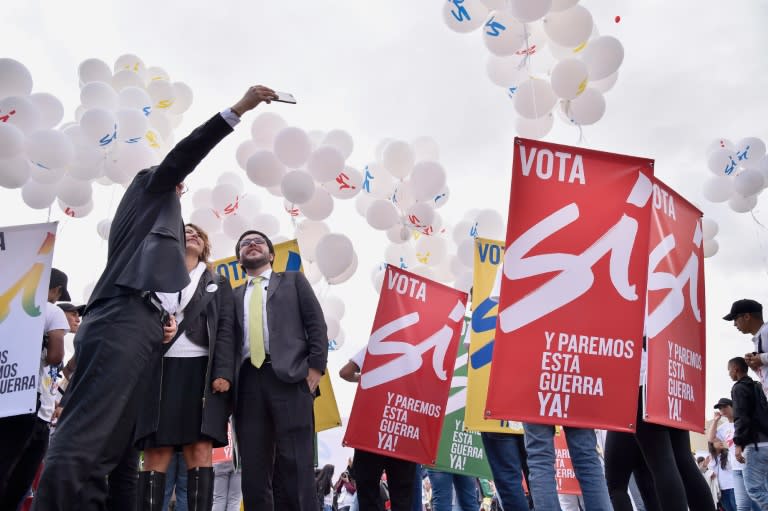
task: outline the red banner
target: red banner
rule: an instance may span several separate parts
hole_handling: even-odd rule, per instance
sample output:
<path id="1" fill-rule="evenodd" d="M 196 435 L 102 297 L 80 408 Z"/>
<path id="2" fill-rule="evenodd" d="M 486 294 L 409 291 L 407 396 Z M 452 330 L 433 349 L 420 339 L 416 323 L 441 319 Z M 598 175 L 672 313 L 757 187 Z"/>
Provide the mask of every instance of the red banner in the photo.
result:
<path id="1" fill-rule="evenodd" d="M 651 160 L 515 138 L 509 216 L 498 319 L 486 407 L 486 417 L 567 426 L 634 431 L 645 306 L 653 164 Z"/>
<path id="2" fill-rule="evenodd" d="M 212 451 L 212 463 L 214 464 L 233 460 L 233 440 L 231 424 L 229 422 L 227 435 L 228 439 L 228 445 L 224 447 L 214 448 Z"/>
<path id="3" fill-rule="evenodd" d="M 388 264 L 361 374 L 344 440 L 344 445 L 433 466 L 436 460 L 438 447 L 467 301 L 466 294 Z"/>
<path id="4" fill-rule="evenodd" d="M 557 493 L 562 494 L 581 495 L 580 487 L 575 473 L 565 437 L 565 433 L 562 429 L 555 434 L 554 445 L 556 454 L 555 469 L 555 475 L 557 486 Z"/>
<path id="5" fill-rule="evenodd" d="M 656 179 L 654 186 L 648 278 L 648 315 L 646 324 L 648 340 L 648 369 L 645 416 L 646 421 L 694 431 L 703 432 L 705 420 L 705 349 L 706 343 L 703 253 L 703 237 L 700 211 L 663 183 Z"/>

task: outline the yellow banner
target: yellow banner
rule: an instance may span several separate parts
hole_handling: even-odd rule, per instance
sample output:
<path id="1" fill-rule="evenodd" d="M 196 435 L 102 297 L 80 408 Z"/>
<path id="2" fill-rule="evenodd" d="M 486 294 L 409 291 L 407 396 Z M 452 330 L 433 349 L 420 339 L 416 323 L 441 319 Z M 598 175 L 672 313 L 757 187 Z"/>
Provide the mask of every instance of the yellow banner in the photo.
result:
<path id="1" fill-rule="evenodd" d="M 474 268 L 472 295 L 472 318 L 470 324 L 470 341 L 467 384 L 467 402 L 465 412 L 465 426 L 467 430 L 522 434 L 523 430 L 521 422 L 494 419 L 485 421 L 484 413 L 488 388 L 496 325 L 498 303 L 490 298 L 497 271 L 501 267 L 504 251 L 504 242 L 478 238 L 475 241 Z"/>
<path id="2" fill-rule="evenodd" d="M 316 432 L 341 426 L 341 419 L 331 382 L 329 374 L 327 370 L 319 383 L 320 395 L 314 402 L 315 428 Z M 295 239 L 274 245 L 275 255 L 273 266 L 273 270 L 278 272 L 291 271 L 302 271 L 301 259 L 298 244 Z M 236 288 L 245 282 L 247 275 L 234 256 L 213 261 L 212 265 L 218 273 L 228 279 L 232 287 Z"/>

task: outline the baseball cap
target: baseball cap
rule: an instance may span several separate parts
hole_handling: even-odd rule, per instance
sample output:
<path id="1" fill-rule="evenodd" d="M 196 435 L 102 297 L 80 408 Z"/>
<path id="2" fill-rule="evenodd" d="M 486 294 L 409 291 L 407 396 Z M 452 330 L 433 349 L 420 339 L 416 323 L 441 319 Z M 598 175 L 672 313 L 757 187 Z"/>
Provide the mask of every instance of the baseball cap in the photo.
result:
<path id="1" fill-rule="evenodd" d="M 65 312 L 77 312 L 81 317 L 83 314 L 85 309 L 85 305 L 79 305 L 77 306 L 71 303 L 61 302 L 56 304 Z"/>
<path id="2" fill-rule="evenodd" d="M 72 301 L 67 289 L 68 278 L 66 274 L 60 270 L 53 268 L 51 269 L 49 289 L 52 289 L 56 287 L 61 286 L 62 292 L 60 299 L 67 302 Z"/>
<path id="3" fill-rule="evenodd" d="M 715 409 L 719 409 L 722 407 L 729 406 L 733 406 L 733 403 L 731 399 L 725 398 L 720 398 L 719 400 L 714 406 Z"/>
<path id="4" fill-rule="evenodd" d="M 739 314 L 747 313 L 762 312 L 763 306 L 758 302 L 751 299 L 742 299 L 734 302 L 731 307 L 730 313 L 723 317 L 724 320 L 731 321 Z"/>

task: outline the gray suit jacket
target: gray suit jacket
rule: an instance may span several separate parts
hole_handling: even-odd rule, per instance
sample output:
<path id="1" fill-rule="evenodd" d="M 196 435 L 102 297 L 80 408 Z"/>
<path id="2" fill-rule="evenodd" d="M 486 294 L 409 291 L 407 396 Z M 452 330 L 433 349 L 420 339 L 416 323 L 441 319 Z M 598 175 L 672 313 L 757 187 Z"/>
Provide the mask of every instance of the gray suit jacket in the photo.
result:
<path id="1" fill-rule="evenodd" d="M 326 368 L 328 347 L 327 329 L 322 309 L 306 277 L 300 272 L 273 272 L 268 286 L 266 304 L 271 364 L 276 375 L 280 380 L 290 383 L 300 382 L 306 378 L 310 367 L 324 372 Z M 236 315 L 237 362 L 242 359 L 245 284 L 234 290 Z"/>

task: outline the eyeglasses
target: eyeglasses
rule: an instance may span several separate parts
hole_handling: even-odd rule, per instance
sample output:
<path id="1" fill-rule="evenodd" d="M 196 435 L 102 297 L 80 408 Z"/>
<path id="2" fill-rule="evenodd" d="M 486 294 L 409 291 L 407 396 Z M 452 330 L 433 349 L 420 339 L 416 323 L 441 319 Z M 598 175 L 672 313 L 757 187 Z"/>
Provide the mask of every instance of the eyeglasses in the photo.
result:
<path id="1" fill-rule="evenodd" d="M 261 238 L 250 238 L 248 239 L 244 239 L 240 241 L 239 246 L 241 248 L 245 248 L 251 245 L 262 245 L 267 244 L 265 240 Z"/>

